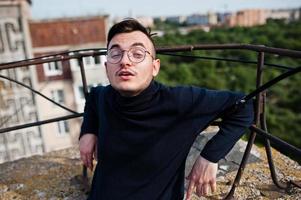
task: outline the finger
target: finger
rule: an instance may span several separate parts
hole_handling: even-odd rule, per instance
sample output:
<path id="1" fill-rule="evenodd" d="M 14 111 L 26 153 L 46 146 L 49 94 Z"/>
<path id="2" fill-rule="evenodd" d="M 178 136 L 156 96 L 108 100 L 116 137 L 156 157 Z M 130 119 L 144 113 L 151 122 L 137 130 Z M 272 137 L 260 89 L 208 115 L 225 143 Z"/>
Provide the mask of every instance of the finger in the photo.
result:
<path id="1" fill-rule="evenodd" d="M 93 160 L 92 158 L 89 164 L 89 168 L 92 172 L 93 170 Z"/>
<path id="2" fill-rule="evenodd" d="M 88 167 L 88 164 L 86 156 L 81 156 L 81 159 L 84 166 Z"/>
<path id="3" fill-rule="evenodd" d="M 216 181 L 215 180 L 211 182 L 210 183 L 211 192 L 214 193 L 216 190 Z"/>
<path id="4" fill-rule="evenodd" d="M 83 153 L 81 151 L 80 154 L 80 158 L 83 164 L 85 164 L 85 157 Z"/>
<path id="5" fill-rule="evenodd" d="M 86 156 L 87 162 L 87 166 L 91 171 L 93 169 L 93 165 L 92 154 L 88 154 Z"/>
<path id="6" fill-rule="evenodd" d="M 95 144 L 94 157 L 95 160 L 98 161 L 98 151 L 97 144 Z"/>
<path id="7" fill-rule="evenodd" d="M 189 184 L 187 191 L 186 200 L 190 200 L 192 194 L 195 186 L 195 182 L 194 181 L 190 179 Z"/>
<path id="8" fill-rule="evenodd" d="M 196 192 L 197 196 L 201 197 L 202 195 L 202 184 L 199 184 L 196 188 Z"/>
<path id="9" fill-rule="evenodd" d="M 209 191 L 209 188 L 208 184 L 203 184 L 202 189 L 202 194 L 203 196 L 207 196 Z"/>

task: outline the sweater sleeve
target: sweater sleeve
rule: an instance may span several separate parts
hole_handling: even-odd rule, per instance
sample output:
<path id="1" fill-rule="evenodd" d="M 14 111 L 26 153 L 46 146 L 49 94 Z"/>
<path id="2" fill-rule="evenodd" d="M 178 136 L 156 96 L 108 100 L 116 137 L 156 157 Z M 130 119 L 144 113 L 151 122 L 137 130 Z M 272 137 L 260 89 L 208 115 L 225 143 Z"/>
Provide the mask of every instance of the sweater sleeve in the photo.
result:
<path id="1" fill-rule="evenodd" d="M 79 139 L 85 134 L 90 133 L 97 135 L 98 127 L 98 122 L 97 107 L 96 102 L 97 104 L 97 89 L 95 88 L 91 88 L 91 90 L 86 100 L 84 111 L 83 120 L 81 127 Z"/>
<path id="2" fill-rule="evenodd" d="M 253 102 L 251 99 L 242 105 L 237 107 L 234 111 L 230 112 L 225 112 L 234 107 L 238 101 L 244 97 L 244 94 L 227 91 L 203 90 L 201 94 L 200 93 L 201 98 L 199 98 L 203 115 L 207 115 L 210 116 L 209 122 L 219 117 L 222 119 L 219 129 L 218 133 L 206 144 L 201 153 L 204 158 L 212 162 L 218 162 L 221 158 L 225 157 L 235 144 L 241 137 L 244 133 L 247 128 L 251 125 L 254 119 L 253 106 Z"/>

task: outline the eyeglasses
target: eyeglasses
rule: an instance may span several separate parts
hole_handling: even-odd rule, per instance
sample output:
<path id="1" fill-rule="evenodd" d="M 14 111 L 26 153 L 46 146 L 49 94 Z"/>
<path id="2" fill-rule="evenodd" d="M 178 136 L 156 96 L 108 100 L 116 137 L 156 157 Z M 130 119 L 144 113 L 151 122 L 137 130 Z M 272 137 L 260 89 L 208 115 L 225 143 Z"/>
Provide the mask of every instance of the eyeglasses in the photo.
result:
<path id="1" fill-rule="evenodd" d="M 116 64 L 116 63 L 120 62 L 124 54 L 124 52 L 127 52 L 128 59 L 133 63 L 138 63 L 142 62 L 145 58 L 147 52 L 153 59 L 154 59 L 150 52 L 140 47 L 133 47 L 128 50 L 122 50 L 118 48 L 115 48 L 108 50 L 107 55 L 107 61 L 112 64 Z"/>

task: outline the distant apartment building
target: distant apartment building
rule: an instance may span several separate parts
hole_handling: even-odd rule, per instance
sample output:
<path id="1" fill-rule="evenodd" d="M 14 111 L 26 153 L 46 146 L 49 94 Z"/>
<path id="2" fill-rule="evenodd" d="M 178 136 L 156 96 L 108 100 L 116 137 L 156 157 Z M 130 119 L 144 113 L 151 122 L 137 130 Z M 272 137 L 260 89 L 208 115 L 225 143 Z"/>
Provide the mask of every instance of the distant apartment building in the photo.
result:
<path id="1" fill-rule="evenodd" d="M 65 51 L 94 48 L 106 47 L 107 16 L 96 16 L 92 17 L 66 18 L 47 20 L 34 20 L 29 23 L 33 49 L 33 53 L 35 57 Z M 37 65 L 34 79 L 36 88 L 45 95 L 51 98 L 55 101 L 75 111 L 83 112 L 84 103 L 85 101 L 79 65 L 77 59 L 72 60 L 46 63 L 42 65 Z M 71 119 L 73 120 L 61 121 L 41 126 L 45 149 L 46 152 L 63 148 L 69 147 L 78 142 L 81 119 Z M 88 86 L 104 85 L 108 84 L 104 64 L 105 60 L 105 56 L 95 56 L 97 57 L 88 56 L 83 59 Z M 41 120 L 63 116 L 71 113 L 56 106 L 50 102 L 38 97 L 37 99 L 38 115 Z"/>
<path id="2" fill-rule="evenodd" d="M 226 24 L 231 27 L 236 26 L 249 27 L 257 25 L 262 25 L 266 23 L 266 10 L 260 9 L 245 9 L 247 10 L 242 10 L 235 13 L 228 17 Z"/>
<path id="3" fill-rule="evenodd" d="M 226 13 L 217 13 L 217 20 L 219 25 L 226 25 L 227 23 L 227 21 L 231 15 L 232 14 L 228 12 Z"/>
<path id="4" fill-rule="evenodd" d="M 217 13 L 212 12 L 208 12 L 207 17 L 208 15 L 208 25 L 216 25 L 218 22 L 218 17 Z"/>
<path id="5" fill-rule="evenodd" d="M 187 18 L 186 16 L 169 16 L 171 17 L 167 17 L 164 19 L 160 21 L 164 21 L 176 24 L 182 24 L 186 22 Z"/>
<path id="6" fill-rule="evenodd" d="M 266 23 L 268 19 L 279 19 L 289 21 L 293 21 L 300 20 L 300 9 L 282 9 L 274 10 L 254 9 L 249 9 L 245 10 L 242 10 L 232 14 L 226 17 L 225 24 L 231 27 L 236 26 L 249 27 L 258 25 L 262 25 Z"/>
<path id="7" fill-rule="evenodd" d="M 29 31 L 28 22 L 30 15 L 30 10 L 31 0 L 0 0 L 0 63 L 4 63 L 31 58 L 32 56 L 31 40 Z M 38 116 L 36 106 L 36 102 L 33 93 L 27 89 L 13 82 L 0 78 L 0 129 L 33 122 L 38 121 Z M 36 154 L 42 153 L 44 150 L 43 142 L 41 132 L 39 127 L 32 127 L 3 133 L 0 134 L 0 163 L 17 159 L 23 157 L 29 156 Z M 0 65 L 0 74 L 11 79 L 21 82 L 29 86 L 33 85 L 32 78 L 33 68 L 29 67 L 24 67 L 16 69 L 11 69 L 3 70 Z"/>
<path id="8" fill-rule="evenodd" d="M 187 16 L 186 23 L 188 25 L 207 25 L 209 24 L 209 20 L 208 15 L 198 14 L 195 14 Z"/>
<path id="9" fill-rule="evenodd" d="M 269 19 L 280 19 L 284 20 L 293 21 L 299 20 L 301 16 L 300 13 L 301 8 L 299 9 L 286 9 L 268 10 L 266 13 L 266 18 Z"/>
<path id="10" fill-rule="evenodd" d="M 185 24 L 190 25 L 198 25 L 202 26 L 215 25 L 218 23 L 218 17 L 217 13 L 211 12 L 206 13 L 208 14 L 195 14 L 187 16 L 186 21 L 185 19 Z"/>

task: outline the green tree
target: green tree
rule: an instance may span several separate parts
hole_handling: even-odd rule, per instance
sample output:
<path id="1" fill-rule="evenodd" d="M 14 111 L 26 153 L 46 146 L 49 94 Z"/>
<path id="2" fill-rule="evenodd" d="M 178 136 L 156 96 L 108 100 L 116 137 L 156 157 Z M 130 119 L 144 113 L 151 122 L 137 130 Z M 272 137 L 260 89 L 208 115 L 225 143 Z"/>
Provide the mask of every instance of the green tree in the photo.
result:
<path id="1" fill-rule="evenodd" d="M 157 79 L 169 85 L 187 84 L 214 89 L 226 89 L 240 91 L 247 93 L 255 89 L 256 81 L 256 64 L 252 64 L 209 60 L 201 58 L 197 59 L 159 55 L 161 62 L 161 72 Z M 160 46 L 191 45 L 202 44 L 213 44 L 236 43 L 264 45 L 268 46 L 301 51 L 301 21 L 289 23 L 280 20 L 269 20 L 267 24 L 248 28 L 237 27 L 231 28 L 214 28 L 209 32 L 205 32 L 201 30 L 196 30 L 192 31 L 186 35 L 181 35 L 178 31 L 168 32 L 162 37 L 155 37 L 156 43 Z M 298 74 L 288 79 L 284 80 L 271 88 L 267 90 L 267 124 L 271 133 L 300 148 L 301 148 L 301 92 L 300 88 L 301 82 L 301 75 Z M 219 50 L 205 51 L 203 50 L 186 53 L 184 55 L 205 56 L 236 59 L 250 61 L 257 61 L 258 52 L 238 50 Z M 301 66 L 301 60 L 266 54 L 265 55 L 265 62 L 291 67 Z M 265 65 L 263 82 L 267 82 L 285 71 Z M 173 25 L 172 29 L 177 29 Z"/>

